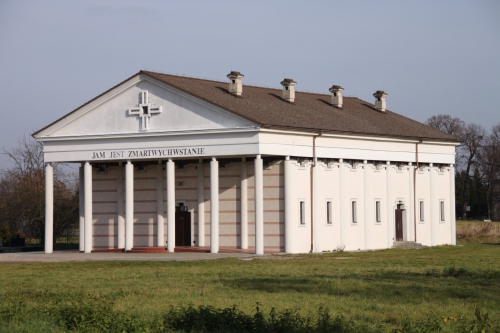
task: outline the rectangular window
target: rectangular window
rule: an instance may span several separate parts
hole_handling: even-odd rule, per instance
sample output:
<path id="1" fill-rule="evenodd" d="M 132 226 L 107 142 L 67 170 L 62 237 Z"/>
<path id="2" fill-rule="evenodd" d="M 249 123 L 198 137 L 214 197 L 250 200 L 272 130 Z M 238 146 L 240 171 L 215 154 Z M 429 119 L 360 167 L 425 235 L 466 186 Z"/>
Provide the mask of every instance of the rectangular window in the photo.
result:
<path id="1" fill-rule="evenodd" d="M 332 224 L 332 203 L 331 201 L 327 201 L 326 204 L 326 223 L 328 224 Z"/>
<path id="2" fill-rule="evenodd" d="M 304 225 L 306 224 L 305 217 L 305 201 L 300 201 L 299 203 L 300 225 Z"/>
<path id="3" fill-rule="evenodd" d="M 381 216 L 380 201 L 376 201 L 375 203 L 376 209 L 376 222 L 379 223 L 381 222 Z"/>
<path id="4" fill-rule="evenodd" d="M 445 208 L 444 201 L 440 201 L 440 221 L 443 222 L 445 221 Z"/>
<path id="5" fill-rule="evenodd" d="M 356 201 L 352 201 L 351 206 L 352 204 L 352 223 L 357 223 L 357 216 Z"/>
<path id="6" fill-rule="evenodd" d="M 420 201 L 419 204 L 419 212 L 420 222 L 424 222 L 424 201 Z"/>

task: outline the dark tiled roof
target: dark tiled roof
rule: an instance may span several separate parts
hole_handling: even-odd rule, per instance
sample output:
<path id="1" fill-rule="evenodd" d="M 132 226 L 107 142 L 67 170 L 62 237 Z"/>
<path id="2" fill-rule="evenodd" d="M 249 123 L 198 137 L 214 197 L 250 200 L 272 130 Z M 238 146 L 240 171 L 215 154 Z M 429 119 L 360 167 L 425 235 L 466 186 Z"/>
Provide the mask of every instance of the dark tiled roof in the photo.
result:
<path id="1" fill-rule="evenodd" d="M 343 97 L 343 109 L 336 108 L 330 104 L 331 95 L 300 92 L 296 92 L 295 103 L 288 103 L 281 98 L 281 90 L 269 88 L 250 86 L 243 86 L 243 92 L 241 97 L 230 94 L 228 90 L 228 82 L 223 82 L 179 76 L 146 71 L 141 71 L 40 130 L 32 134 L 33 136 L 56 123 L 132 78 L 138 75 L 147 75 L 162 82 L 258 124 L 264 128 L 270 128 L 331 133 L 360 134 L 364 135 L 421 139 L 429 139 L 443 141 L 460 142 L 459 138 L 445 133 L 388 110 L 381 112 L 374 109 L 374 105 L 354 97 Z"/>
<path id="2" fill-rule="evenodd" d="M 267 88 L 243 85 L 243 92 L 241 98 L 228 93 L 228 82 L 222 82 L 171 75 L 145 71 L 140 72 L 174 87 L 258 124 L 265 128 L 276 128 L 337 133 L 360 134 L 394 137 L 432 139 L 443 141 L 461 142 L 458 138 L 388 110 L 381 112 L 374 109 L 374 105 L 354 97 L 343 97 L 343 109 L 333 107 L 330 103 L 331 95 L 300 92 L 296 92 L 295 101 L 292 105 L 282 99 L 280 89 Z"/>

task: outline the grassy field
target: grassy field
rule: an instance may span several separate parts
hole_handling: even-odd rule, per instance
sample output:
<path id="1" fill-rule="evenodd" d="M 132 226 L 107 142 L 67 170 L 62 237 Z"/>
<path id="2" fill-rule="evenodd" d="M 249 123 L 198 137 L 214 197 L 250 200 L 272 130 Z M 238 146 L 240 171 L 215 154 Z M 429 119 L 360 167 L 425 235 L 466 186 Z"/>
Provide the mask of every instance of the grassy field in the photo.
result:
<path id="1" fill-rule="evenodd" d="M 268 319 L 272 308 L 281 313 L 286 310 L 295 310 L 295 319 L 318 318 L 319 308 L 348 323 L 337 331 L 354 332 L 500 332 L 500 238 L 491 233 L 500 223 L 493 223 L 494 228 L 486 230 L 482 224 L 468 221 L 458 223 L 457 234 L 473 233 L 476 237 L 464 236 L 458 246 L 443 246 L 418 250 L 389 250 L 369 252 L 274 256 L 250 260 L 229 259 L 192 262 L 99 262 L 0 264 L 0 331 L 17 332 L 65 331 L 72 328 L 82 331 L 104 331 L 106 322 L 122 321 L 128 325 L 126 331 L 168 330 L 160 322 L 169 311 L 180 311 L 185 320 L 186 309 L 181 311 L 179 307 L 211 306 L 222 309 L 235 306 L 245 315 L 254 316 L 257 306 Z M 478 230 L 488 231 L 483 238 Z M 291 332 L 290 328 L 276 331 Z"/>

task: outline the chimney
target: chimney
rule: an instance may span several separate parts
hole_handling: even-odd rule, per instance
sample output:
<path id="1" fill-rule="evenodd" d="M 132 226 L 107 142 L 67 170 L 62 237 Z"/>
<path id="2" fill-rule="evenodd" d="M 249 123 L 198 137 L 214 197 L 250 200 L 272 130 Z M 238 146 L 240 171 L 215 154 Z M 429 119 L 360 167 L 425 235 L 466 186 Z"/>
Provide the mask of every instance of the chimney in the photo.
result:
<path id="1" fill-rule="evenodd" d="M 331 98 L 331 104 L 339 108 L 342 108 L 343 104 L 343 100 L 342 93 L 344 90 L 345 89 L 340 86 L 336 85 L 334 85 L 328 90 L 332 93 Z"/>
<path id="2" fill-rule="evenodd" d="M 233 71 L 232 71 L 226 76 L 230 79 L 229 86 L 229 92 L 234 95 L 239 96 L 243 95 L 242 94 L 242 84 L 241 79 L 245 76 L 239 72 Z"/>
<path id="3" fill-rule="evenodd" d="M 375 103 L 375 109 L 379 110 L 377 111 L 385 112 L 386 110 L 386 99 L 385 99 L 388 94 L 383 91 L 378 90 L 372 95 L 376 98 Z"/>
<path id="4" fill-rule="evenodd" d="M 286 101 L 292 103 L 294 103 L 295 97 L 295 91 L 294 87 L 296 84 L 296 82 L 289 78 L 285 78 L 281 83 L 282 87 L 283 85 L 282 98 Z"/>

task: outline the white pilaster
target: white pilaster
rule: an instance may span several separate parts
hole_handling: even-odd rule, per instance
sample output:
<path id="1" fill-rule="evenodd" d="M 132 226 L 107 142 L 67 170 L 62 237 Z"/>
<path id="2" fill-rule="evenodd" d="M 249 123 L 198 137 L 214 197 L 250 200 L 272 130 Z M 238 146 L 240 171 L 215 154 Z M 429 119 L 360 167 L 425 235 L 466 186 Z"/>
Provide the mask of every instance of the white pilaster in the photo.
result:
<path id="1" fill-rule="evenodd" d="M 167 250 L 170 252 L 174 252 L 175 248 L 175 164 L 170 158 L 166 164 L 167 180 L 166 178 L 167 188 Z"/>
<path id="2" fill-rule="evenodd" d="M 157 170 L 157 228 L 157 247 L 165 247 L 164 230 L 164 218 L 163 211 L 164 213 L 163 194 L 164 190 L 163 183 L 163 165 L 161 161 L 158 161 Z"/>
<path id="3" fill-rule="evenodd" d="M 415 241 L 415 223 L 414 216 L 415 218 L 414 209 L 416 209 L 415 205 L 414 194 L 414 167 L 410 161 L 409 163 L 408 171 L 409 177 L 409 202 L 408 219 L 406 220 L 410 221 L 407 224 L 408 228 L 407 239 L 411 241 Z"/>
<path id="4" fill-rule="evenodd" d="M 436 197 L 436 179 L 435 174 L 437 171 L 431 162 L 429 169 L 430 175 L 429 180 L 430 178 L 429 190 L 430 188 L 430 210 L 431 238 L 431 246 L 436 246 L 436 227 L 437 227 L 439 212 L 438 214 L 437 209 L 438 205 Z"/>
<path id="5" fill-rule="evenodd" d="M 248 185 L 247 164 L 246 159 L 244 156 L 242 159 L 240 171 L 240 189 L 241 193 L 240 194 L 241 228 L 241 249 L 248 249 Z"/>
<path id="6" fill-rule="evenodd" d="M 287 156 L 284 162 L 284 189 L 285 211 L 285 253 L 294 253 L 293 235 L 294 235 L 293 229 L 295 225 L 294 222 L 293 192 L 292 185 L 293 181 L 292 170 L 292 162 L 289 156 Z"/>
<path id="7" fill-rule="evenodd" d="M 45 245 L 45 253 L 49 254 L 53 252 L 53 208 L 54 204 L 53 197 L 53 167 L 51 163 L 46 163 L 45 172 Z"/>
<path id="8" fill-rule="evenodd" d="M 394 233 L 395 223 L 394 219 L 395 211 L 393 207 L 393 199 L 392 168 L 389 161 L 387 161 L 386 170 L 386 180 L 387 202 L 387 245 L 390 249 L 393 245 L 394 237 L 395 239 Z"/>
<path id="9" fill-rule="evenodd" d="M 85 222 L 84 213 L 84 209 L 85 205 L 84 200 L 84 169 L 83 165 L 79 167 L 79 248 L 80 252 L 84 252 L 84 220 Z"/>
<path id="10" fill-rule="evenodd" d="M 324 198 L 321 197 L 320 185 L 321 185 L 319 166 L 316 158 L 315 165 L 313 168 L 313 194 L 311 199 L 313 207 L 313 218 L 311 222 L 312 226 L 313 238 L 313 252 L 322 252 L 322 244 L 320 244 L 321 235 L 325 221 L 320 219 L 321 216 L 324 216 L 323 210 L 325 209 L 325 205 Z"/>
<path id="11" fill-rule="evenodd" d="M 255 183 L 255 254 L 264 254 L 264 229 L 263 206 L 263 161 L 260 154 L 256 156 L 255 163 L 255 177 L 254 175 Z"/>
<path id="12" fill-rule="evenodd" d="M 84 253 L 91 253 L 93 241 L 92 228 L 93 221 L 92 220 L 93 216 L 92 197 L 92 167 L 88 161 L 84 164 L 84 200 L 85 204 L 84 223 Z"/>
<path id="13" fill-rule="evenodd" d="M 346 239 L 345 232 L 345 224 L 347 223 L 346 218 L 346 211 L 348 208 L 348 202 L 346 202 L 345 185 L 345 164 L 342 159 L 339 159 L 339 202 L 340 200 L 339 207 L 339 211 L 340 219 L 339 224 L 340 246 L 346 246 L 345 237 Z"/>
<path id="14" fill-rule="evenodd" d="M 219 163 L 214 156 L 210 163 L 210 194 L 211 192 L 210 201 L 210 253 L 218 253 L 219 249 L 219 169 Z"/>
<path id="15" fill-rule="evenodd" d="M 370 196 L 370 183 L 371 179 L 370 178 L 371 174 L 369 166 L 366 159 L 363 164 L 364 174 L 364 222 L 363 220 L 364 226 L 364 244 L 365 250 L 370 249 L 370 238 L 371 226 L 373 222 L 373 218 L 375 217 L 375 211 L 372 209 L 370 209 L 372 202 Z"/>
<path id="16" fill-rule="evenodd" d="M 125 217 L 124 200 L 125 202 L 124 193 L 124 167 L 122 162 L 119 162 L 117 173 L 117 243 L 119 249 L 125 249 Z"/>
<path id="17" fill-rule="evenodd" d="M 449 216 L 450 216 L 451 239 L 450 244 L 452 245 L 456 245 L 456 225 L 455 198 L 455 169 L 453 164 L 451 164 L 450 167 L 450 187 L 450 201 L 449 199 L 450 205 L 450 212 Z"/>
<path id="18" fill-rule="evenodd" d="M 125 169 L 125 207 L 125 250 L 127 251 L 132 250 L 133 246 L 134 234 L 134 186 L 134 167 L 130 160 L 128 160 Z"/>
<path id="19" fill-rule="evenodd" d="M 198 203 L 198 246 L 205 246 L 205 217 L 204 200 L 205 202 L 204 195 L 204 170 L 203 159 L 200 159 L 197 169 L 197 181 Z"/>

